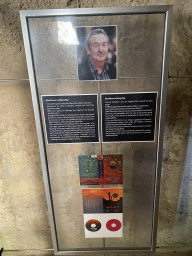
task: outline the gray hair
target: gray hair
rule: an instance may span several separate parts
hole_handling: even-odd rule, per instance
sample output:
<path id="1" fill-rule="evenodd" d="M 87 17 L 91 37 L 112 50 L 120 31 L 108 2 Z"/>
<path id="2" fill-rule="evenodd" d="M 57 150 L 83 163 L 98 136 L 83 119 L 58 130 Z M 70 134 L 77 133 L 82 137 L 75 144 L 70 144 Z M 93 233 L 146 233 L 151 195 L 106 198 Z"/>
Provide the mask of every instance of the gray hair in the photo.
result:
<path id="1" fill-rule="evenodd" d="M 90 32 L 86 37 L 85 44 L 89 49 L 90 47 L 90 40 L 93 35 L 100 34 L 104 34 L 106 37 L 109 44 L 109 39 L 106 33 L 103 29 L 99 28 L 97 29 L 95 29 Z"/>

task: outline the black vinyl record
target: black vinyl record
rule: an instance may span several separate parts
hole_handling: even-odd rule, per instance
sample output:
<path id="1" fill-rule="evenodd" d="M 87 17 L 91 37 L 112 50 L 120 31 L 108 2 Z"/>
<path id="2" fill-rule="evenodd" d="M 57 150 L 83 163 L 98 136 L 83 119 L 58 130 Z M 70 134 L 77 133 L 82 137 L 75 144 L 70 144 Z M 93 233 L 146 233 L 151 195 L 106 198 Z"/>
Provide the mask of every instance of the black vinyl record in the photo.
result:
<path id="1" fill-rule="evenodd" d="M 101 223 L 97 220 L 93 219 L 89 220 L 86 222 L 86 227 L 89 231 L 94 232 L 98 231 L 101 227 Z"/>

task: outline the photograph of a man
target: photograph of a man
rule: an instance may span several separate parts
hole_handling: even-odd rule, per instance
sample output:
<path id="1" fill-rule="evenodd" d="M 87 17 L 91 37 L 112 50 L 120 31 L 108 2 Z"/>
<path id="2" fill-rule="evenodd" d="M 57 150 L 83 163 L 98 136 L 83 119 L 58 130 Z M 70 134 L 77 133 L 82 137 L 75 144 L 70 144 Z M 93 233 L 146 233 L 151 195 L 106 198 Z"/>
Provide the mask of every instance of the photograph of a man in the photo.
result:
<path id="1" fill-rule="evenodd" d="M 79 80 L 107 80 L 116 79 L 117 75 L 116 74 L 116 56 L 115 57 L 112 55 L 116 54 L 116 49 L 113 48 L 116 47 L 116 26 L 109 26 L 105 27 L 84 27 L 76 28 L 77 32 L 77 36 L 79 40 L 80 44 L 77 49 L 78 71 Z M 115 62 L 111 59 L 115 60 Z"/>

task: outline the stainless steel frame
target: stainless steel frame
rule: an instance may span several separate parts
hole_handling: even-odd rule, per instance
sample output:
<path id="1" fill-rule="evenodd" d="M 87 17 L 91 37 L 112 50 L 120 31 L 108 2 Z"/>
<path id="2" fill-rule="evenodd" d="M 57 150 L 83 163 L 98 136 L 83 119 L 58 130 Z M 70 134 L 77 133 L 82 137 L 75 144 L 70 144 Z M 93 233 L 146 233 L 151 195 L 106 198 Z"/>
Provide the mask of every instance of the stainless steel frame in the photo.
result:
<path id="1" fill-rule="evenodd" d="M 163 6 L 131 7 L 112 8 L 78 9 L 46 10 L 24 11 L 20 11 L 20 15 L 25 48 L 29 76 L 34 110 L 39 143 L 43 173 L 50 221 L 55 255 L 65 255 L 69 254 L 74 255 L 80 254 L 79 255 L 95 253 L 113 253 L 154 252 L 156 248 L 157 227 L 158 209 L 159 199 L 160 183 L 161 169 L 162 155 L 163 141 L 164 121 L 166 105 L 166 97 L 168 78 L 168 62 L 171 36 L 172 14 L 172 6 Z M 165 14 L 164 40 L 163 47 L 162 67 L 161 76 L 161 90 L 160 103 L 159 124 L 157 148 L 157 161 L 156 170 L 155 193 L 153 220 L 153 224 L 151 248 L 134 248 L 122 249 L 118 248 L 103 249 L 85 250 L 63 251 L 59 251 L 53 204 L 52 195 L 50 184 L 46 150 L 45 146 L 45 142 L 43 134 L 43 128 L 41 120 L 40 106 L 36 84 L 36 76 L 34 66 L 34 60 L 33 60 L 29 34 L 28 18 L 59 16 L 73 16 L 112 15 L 129 15 L 138 14 L 136 15 L 145 14 L 158 14 L 160 13 Z"/>

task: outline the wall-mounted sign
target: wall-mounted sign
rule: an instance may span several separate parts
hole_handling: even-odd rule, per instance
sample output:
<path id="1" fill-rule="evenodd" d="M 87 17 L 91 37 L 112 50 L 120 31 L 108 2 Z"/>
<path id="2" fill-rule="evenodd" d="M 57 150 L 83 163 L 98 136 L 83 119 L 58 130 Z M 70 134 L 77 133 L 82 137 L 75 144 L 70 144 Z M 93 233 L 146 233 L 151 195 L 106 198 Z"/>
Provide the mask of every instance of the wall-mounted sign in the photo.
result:
<path id="1" fill-rule="evenodd" d="M 136 7 L 81 9 L 20 11 L 31 89 L 38 136 L 44 180 L 55 255 L 61 255 L 98 254 L 138 252 L 148 253 L 156 249 L 157 213 L 161 170 L 162 148 L 168 72 L 168 59 L 171 29 L 172 6 L 144 6 Z"/>
<path id="2" fill-rule="evenodd" d="M 99 142 L 98 129 L 98 123 L 97 100 L 97 95 L 64 95 L 60 96 L 52 95 L 50 96 L 42 96 L 45 122 L 46 126 L 47 140 L 48 143 L 74 143 L 95 142 Z"/>
<path id="3" fill-rule="evenodd" d="M 156 109 L 157 93 L 155 92 L 146 92 L 146 93 L 112 94 L 101 94 L 102 108 L 102 132 L 103 142 L 113 142 L 136 141 L 134 142 L 143 141 L 154 141 Z"/>

